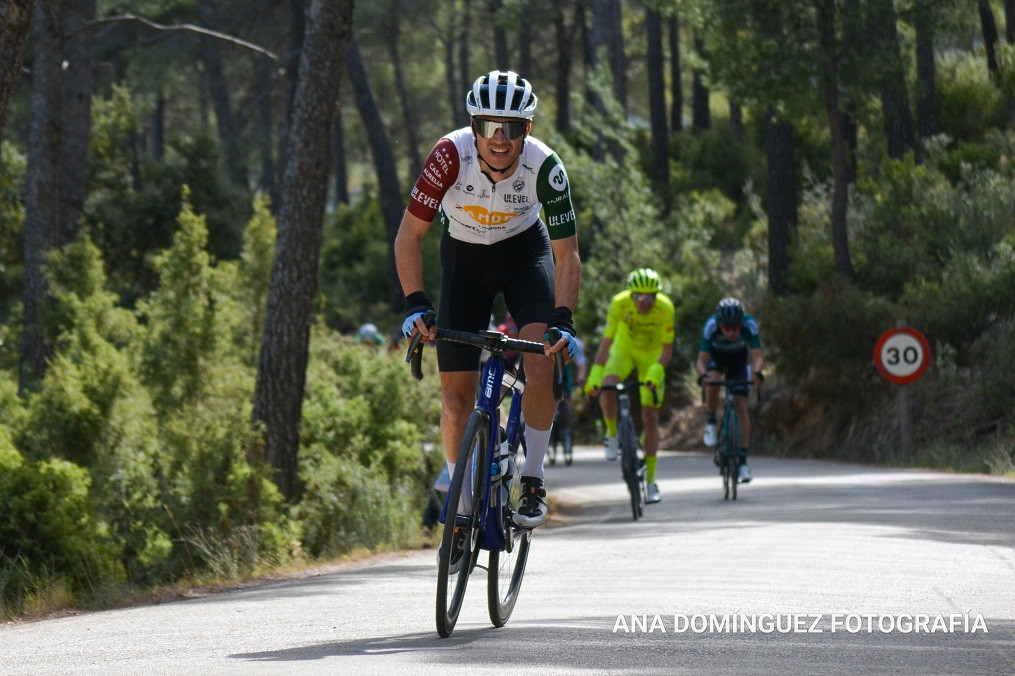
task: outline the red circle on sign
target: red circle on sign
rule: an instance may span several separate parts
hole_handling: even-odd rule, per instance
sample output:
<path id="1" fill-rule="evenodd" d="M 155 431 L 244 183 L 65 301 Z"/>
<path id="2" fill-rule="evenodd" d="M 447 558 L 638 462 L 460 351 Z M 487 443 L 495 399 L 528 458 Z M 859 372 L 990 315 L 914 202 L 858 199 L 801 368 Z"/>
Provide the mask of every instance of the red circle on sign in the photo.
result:
<path id="1" fill-rule="evenodd" d="M 930 347 L 925 337 L 918 331 L 909 327 L 899 327 L 886 330 L 878 340 L 873 354 L 876 367 L 883 377 L 896 384 L 908 384 L 922 377 L 928 368 L 930 361 Z M 909 349 L 913 349 L 913 362 L 909 358 Z"/>

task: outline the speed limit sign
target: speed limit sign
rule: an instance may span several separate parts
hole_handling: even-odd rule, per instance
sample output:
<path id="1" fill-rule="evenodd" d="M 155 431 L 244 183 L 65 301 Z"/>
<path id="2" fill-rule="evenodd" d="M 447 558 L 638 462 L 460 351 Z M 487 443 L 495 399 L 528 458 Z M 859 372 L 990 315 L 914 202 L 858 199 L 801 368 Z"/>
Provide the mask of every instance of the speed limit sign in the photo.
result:
<path id="1" fill-rule="evenodd" d="M 920 378 L 928 369 L 930 358 L 930 350 L 928 342 L 922 334 L 916 330 L 908 327 L 899 327 L 887 330 L 879 339 L 874 349 L 874 361 L 881 375 L 895 384 L 908 384 Z"/>

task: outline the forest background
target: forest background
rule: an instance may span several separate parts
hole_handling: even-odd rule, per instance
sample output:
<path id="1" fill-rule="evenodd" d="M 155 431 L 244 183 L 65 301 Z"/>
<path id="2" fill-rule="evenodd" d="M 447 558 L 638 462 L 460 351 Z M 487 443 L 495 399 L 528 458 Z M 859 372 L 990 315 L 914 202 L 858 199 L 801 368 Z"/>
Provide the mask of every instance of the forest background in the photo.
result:
<path id="1" fill-rule="evenodd" d="M 368 549 L 413 546 L 423 538 L 421 515 L 442 459 L 437 442 L 439 398 L 432 357 L 423 383 L 413 381 L 399 353 L 357 341 L 356 327 L 372 321 L 390 336 L 401 322 L 402 293 L 394 273 L 391 241 L 424 158 L 440 135 L 467 124 L 463 95 L 477 76 L 497 67 L 515 69 L 533 82 L 540 100 L 533 133 L 557 151 L 568 170 L 578 222 L 584 276 L 575 325 L 593 354 L 608 301 L 636 266 L 657 268 L 676 307 L 676 340 L 664 410 L 669 447 L 693 448 L 702 429 L 693 368 L 700 328 L 722 295 L 737 294 L 761 324 L 768 368 L 753 452 L 1013 474 L 1015 388 L 1015 0 L 372 0 L 36 0 L 8 0 L 0 15 L 0 607 L 5 618 L 70 607 L 98 607 L 201 582 L 233 580 Z M 877 336 L 902 320 L 931 340 L 933 366 L 909 391 L 913 445 L 901 454 L 895 388 L 876 374 L 871 355 Z M 426 240 L 426 289 L 436 298 L 439 279 L 436 227 Z M 590 410 L 583 418 L 589 442 L 597 439 Z"/>

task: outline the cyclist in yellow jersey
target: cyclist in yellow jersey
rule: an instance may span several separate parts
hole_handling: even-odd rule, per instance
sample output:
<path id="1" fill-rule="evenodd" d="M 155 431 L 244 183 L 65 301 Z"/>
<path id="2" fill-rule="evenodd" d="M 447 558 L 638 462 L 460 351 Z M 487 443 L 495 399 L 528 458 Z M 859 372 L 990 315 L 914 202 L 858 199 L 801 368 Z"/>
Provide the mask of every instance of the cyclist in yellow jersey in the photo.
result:
<path id="1" fill-rule="evenodd" d="M 585 388 L 586 394 L 598 394 L 606 426 L 605 454 L 606 460 L 616 460 L 618 454 L 617 425 L 618 404 L 615 391 L 598 392 L 600 385 L 617 384 L 636 369 L 640 381 L 650 383 L 640 388 L 640 396 L 644 436 L 648 490 L 647 502 L 653 503 L 661 501 L 661 494 L 655 480 L 659 439 L 659 408 L 663 399 L 666 366 L 672 357 L 674 333 L 674 309 L 672 301 L 663 293 L 659 275 L 651 268 L 640 268 L 629 274 L 628 289 L 615 295 L 610 303 L 604 335 L 589 373 Z"/>

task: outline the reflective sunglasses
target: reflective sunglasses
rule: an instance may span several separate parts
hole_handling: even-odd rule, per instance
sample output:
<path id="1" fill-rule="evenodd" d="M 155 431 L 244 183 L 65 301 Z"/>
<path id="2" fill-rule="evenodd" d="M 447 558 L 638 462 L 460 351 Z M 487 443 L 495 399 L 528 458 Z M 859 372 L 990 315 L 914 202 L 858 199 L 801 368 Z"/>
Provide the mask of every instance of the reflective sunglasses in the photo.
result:
<path id="1" fill-rule="evenodd" d="M 654 300 L 656 297 L 656 293 L 632 293 L 631 296 L 633 300 L 637 302 L 644 301 Z"/>
<path id="2" fill-rule="evenodd" d="M 741 329 L 741 325 L 737 324 L 738 325 L 721 325 L 721 329 L 728 331 L 738 331 Z"/>
<path id="3" fill-rule="evenodd" d="M 528 120 L 495 121 L 477 118 L 472 118 L 472 128 L 478 135 L 488 139 L 493 138 L 497 130 L 501 129 L 504 135 L 507 140 L 513 140 L 525 136 Z"/>

